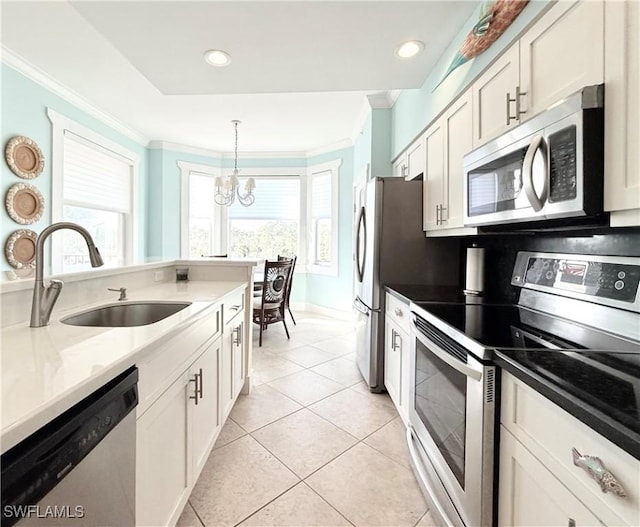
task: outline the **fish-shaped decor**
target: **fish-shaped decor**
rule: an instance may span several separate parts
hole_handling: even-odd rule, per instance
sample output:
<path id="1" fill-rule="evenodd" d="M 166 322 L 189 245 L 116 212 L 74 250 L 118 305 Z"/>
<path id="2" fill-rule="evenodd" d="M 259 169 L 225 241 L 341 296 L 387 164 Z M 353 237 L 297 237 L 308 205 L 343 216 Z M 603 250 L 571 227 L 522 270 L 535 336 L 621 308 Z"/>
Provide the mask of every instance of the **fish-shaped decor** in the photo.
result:
<path id="1" fill-rule="evenodd" d="M 610 491 L 621 497 L 626 497 L 626 492 L 611 472 L 607 470 L 603 462 L 597 456 L 582 455 L 573 447 L 572 452 L 574 465 L 583 469 L 598 483 L 603 493 Z"/>
<path id="2" fill-rule="evenodd" d="M 517 17 L 527 4 L 529 0 L 487 0 L 481 5 L 479 19 L 465 39 L 439 83 L 434 87 L 433 91 L 447 78 L 450 73 L 460 66 L 484 52 L 500 37 Z"/>

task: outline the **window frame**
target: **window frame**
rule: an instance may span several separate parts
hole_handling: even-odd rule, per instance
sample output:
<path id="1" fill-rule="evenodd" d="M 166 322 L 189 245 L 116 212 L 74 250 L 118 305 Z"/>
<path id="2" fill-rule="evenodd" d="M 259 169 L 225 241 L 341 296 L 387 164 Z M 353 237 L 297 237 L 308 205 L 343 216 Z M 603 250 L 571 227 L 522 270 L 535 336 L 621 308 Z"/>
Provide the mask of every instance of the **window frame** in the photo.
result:
<path id="1" fill-rule="evenodd" d="M 338 276 L 339 246 L 339 170 L 342 163 L 342 159 L 335 160 L 307 167 L 307 222 L 308 228 L 306 232 L 306 241 L 308 260 L 306 267 L 309 274 L 317 274 L 334 276 Z M 312 191 L 313 187 L 312 180 L 314 176 L 318 176 L 325 175 L 328 171 L 331 175 L 331 262 L 327 265 L 321 265 L 314 262 L 315 249 L 313 228 L 312 207 L 313 198 Z"/>
<path id="2" fill-rule="evenodd" d="M 128 213 L 123 213 L 123 242 L 124 248 L 123 265 L 131 265 L 140 259 L 139 238 L 139 172 L 140 156 L 114 141 L 109 139 L 89 128 L 57 112 L 51 108 L 46 108 L 46 114 L 52 125 L 52 141 L 51 168 L 52 172 L 51 189 L 51 223 L 63 221 L 63 213 L 65 204 L 64 195 L 64 138 L 67 131 L 78 137 L 80 141 L 96 147 L 105 153 L 129 164 L 131 173 L 131 207 Z M 53 236 L 51 240 L 50 254 L 51 274 L 61 274 L 63 270 L 63 244 L 62 237 Z M 69 201 L 69 205 L 87 207 L 77 202 Z M 92 267 L 88 267 L 85 271 L 91 271 Z M 97 208 L 95 210 L 111 210 Z"/>
<path id="3" fill-rule="evenodd" d="M 181 173 L 181 231 L 180 250 L 182 259 L 190 259 L 190 242 L 189 238 L 190 228 L 190 176 L 193 174 L 214 178 L 222 175 L 221 168 L 179 160 L 176 161 Z M 226 235 L 220 228 L 214 228 L 212 235 L 212 244 L 211 248 L 212 254 L 224 254 L 226 246 Z M 217 225 L 222 225 L 223 206 L 217 205 L 211 195 L 211 200 L 214 210 L 214 220 Z"/>

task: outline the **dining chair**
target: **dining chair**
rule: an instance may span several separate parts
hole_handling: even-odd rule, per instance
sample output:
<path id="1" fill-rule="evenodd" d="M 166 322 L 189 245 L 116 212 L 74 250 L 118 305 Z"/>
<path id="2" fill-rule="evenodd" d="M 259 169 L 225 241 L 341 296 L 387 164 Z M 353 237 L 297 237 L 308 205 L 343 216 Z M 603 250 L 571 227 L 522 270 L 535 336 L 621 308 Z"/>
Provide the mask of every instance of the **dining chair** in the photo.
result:
<path id="1" fill-rule="evenodd" d="M 264 276 L 264 280 L 262 286 L 262 293 L 260 298 L 254 298 L 253 305 L 253 322 L 260 326 L 259 337 L 259 345 L 261 348 L 263 331 L 270 324 L 282 322 L 288 339 L 290 338 L 284 317 L 284 305 L 288 281 L 292 271 L 293 261 L 265 261 Z"/>
<path id="2" fill-rule="evenodd" d="M 287 285 L 287 289 L 285 295 L 285 300 L 283 306 L 283 317 L 284 315 L 284 310 L 288 310 L 294 324 L 297 325 L 290 308 L 290 298 L 295 268 L 297 257 L 298 256 L 294 256 L 290 258 L 288 257 L 278 255 L 278 261 L 286 261 L 288 260 L 292 262 L 292 266 L 291 271 Z"/>

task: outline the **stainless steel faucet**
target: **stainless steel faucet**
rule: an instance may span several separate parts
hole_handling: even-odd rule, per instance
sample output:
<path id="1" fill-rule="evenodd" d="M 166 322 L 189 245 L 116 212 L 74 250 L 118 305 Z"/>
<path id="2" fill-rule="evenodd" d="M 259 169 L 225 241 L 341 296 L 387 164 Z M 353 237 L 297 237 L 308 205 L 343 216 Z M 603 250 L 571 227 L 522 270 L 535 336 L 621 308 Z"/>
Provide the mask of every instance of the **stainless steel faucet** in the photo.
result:
<path id="1" fill-rule="evenodd" d="M 91 236 L 87 230 L 79 225 L 69 222 L 58 222 L 47 227 L 38 235 L 36 243 L 36 273 L 32 304 L 30 327 L 34 328 L 46 326 L 49 324 L 50 315 L 63 287 L 63 282 L 59 280 L 51 280 L 49 286 L 45 287 L 43 279 L 44 267 L 44 244 L 46 240 L 53 232 L 64 229 L 71 229 L 81 234 L 84 238 L 88 248 L 91 266 L 96 267 L 102 266 L 104 262 Z"/>

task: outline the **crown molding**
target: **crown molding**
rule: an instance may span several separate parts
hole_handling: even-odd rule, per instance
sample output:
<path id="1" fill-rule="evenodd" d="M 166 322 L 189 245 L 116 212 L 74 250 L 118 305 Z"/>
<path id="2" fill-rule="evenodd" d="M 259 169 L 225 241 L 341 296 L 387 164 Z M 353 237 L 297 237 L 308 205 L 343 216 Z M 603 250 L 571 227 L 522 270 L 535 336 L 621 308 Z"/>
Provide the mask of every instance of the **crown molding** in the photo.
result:
<path id="1" fill-rule="evenodd" d="M 72 90 L 62 84 L 45 72 L 3 45 L 0 47 L 0 56 L 1 62 L 12 68 L 53 93 L 119 133 L 131 139 L 142 146 L 146 146 L 150 140 L 142 134 L 126 125 L 114 117 L 98 108 L 86 99 Z"/>
<path id="2" fill-rule="evenodd" d="M 393 107 L 402 93 L 403 91 L 404 90 L 397 89 L 396 90 L 392 90 L 388 92 L 391 103 L 390 107 Z"/>
<path id="3" fill-rule="evenodd" d="M 245 151 L 238 153 L 238 159 L 304 159 L 308 156 L 305 152 L 297 151 L 279 151 L 281 152 L 273 151 Z M 225 152 L 221 154 L 223 159 L 234 159 L 234 152 Z"/>
<path id="4" fill-rule="evenodd" d="M 351 147 L 355 144 L 349 137 L 344 139 L 340 140 L 307 152 L 305 157 L 309 158 L 335 151 Z"/>
<path id="5" fill-rule="evenodd" d="M 223 155 L 220 152 L 208 149 L 196 147 L 160 140 L 153 140 L 148 143 L 148 149 L 159 149 L 191 154 L 214 158 L 215 159 L 222 159 Z"/>
<path id="6" fill-rule="evenodd" d="M 372 109 L 381 109 L 390 108 L 393 106 L 393 102 L 391 94 L 389 91 L 382 92 L 366 95 L 369 104 Z"/>

